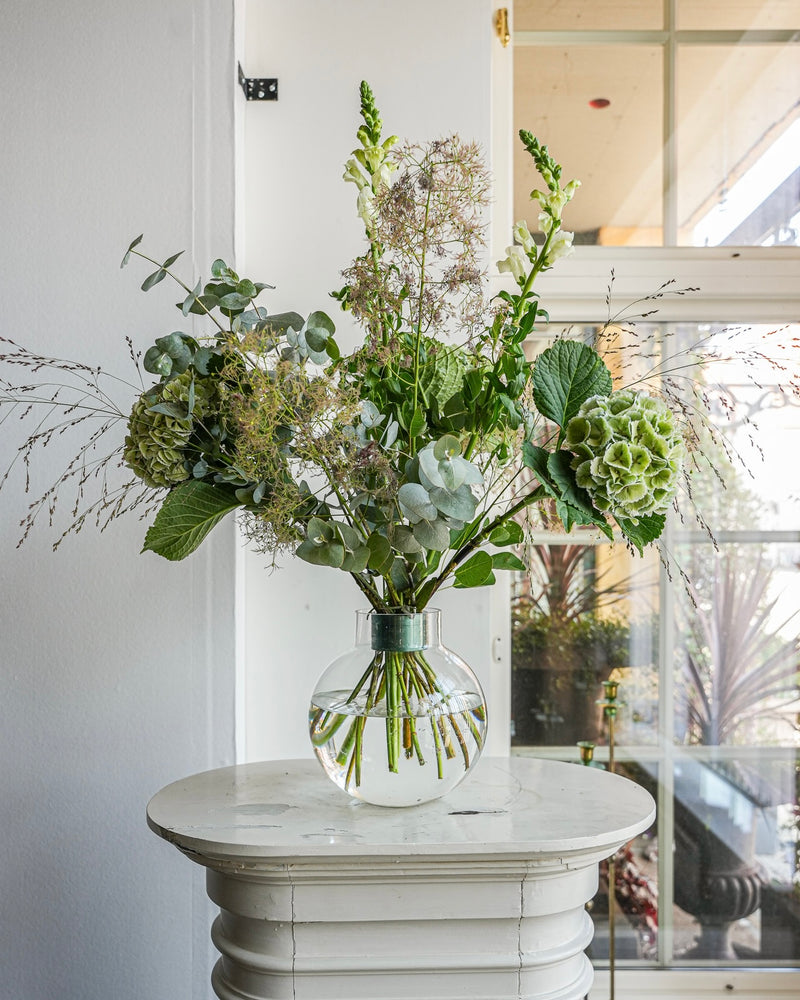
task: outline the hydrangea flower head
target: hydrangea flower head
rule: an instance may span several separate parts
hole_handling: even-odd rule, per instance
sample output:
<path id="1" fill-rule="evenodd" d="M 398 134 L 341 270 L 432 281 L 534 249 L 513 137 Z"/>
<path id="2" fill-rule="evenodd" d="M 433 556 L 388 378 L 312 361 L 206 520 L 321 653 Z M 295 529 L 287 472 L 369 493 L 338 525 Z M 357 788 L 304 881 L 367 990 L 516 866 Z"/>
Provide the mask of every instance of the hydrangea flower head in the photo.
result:
<path id="1" fill-rule="evenodd" d="M 598 509 L 615 517 L 635 521 L 644 516 L 664 513 L 674 498 L 684 458 L 684 443 L 673 413 L 664 402 L 641 391 L 620 390 L 607 396 L 591 396 L 567 425 L 565 445 L 575 456 L 571 464 L 576 473 L 576 483 L 587 491 Z"/>

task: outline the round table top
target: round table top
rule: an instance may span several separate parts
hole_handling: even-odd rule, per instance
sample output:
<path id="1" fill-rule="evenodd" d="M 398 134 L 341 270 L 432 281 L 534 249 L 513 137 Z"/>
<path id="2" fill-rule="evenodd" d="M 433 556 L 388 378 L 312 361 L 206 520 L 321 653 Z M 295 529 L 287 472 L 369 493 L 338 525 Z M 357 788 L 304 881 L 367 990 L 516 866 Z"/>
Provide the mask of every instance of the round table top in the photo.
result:
<path id="1" fill-rule="evenodd" d="M 271 761 L 229 767 L 197 774 L 167 785 L 148 803 L 148 822 L 152 830 L 200 861 L 210 859 L 234 861 L 248 859 L 255 862 L 338 861 L 360 857 L 409 858 L 530 858 L 608 855 L 652 824 L 656 805 L 647 790 L 624 778 L 597 768 L 536 758 L 482 758 L 462 784 L 438 801 L 400 809 L 374 806 L 349 798 L 324 775 L 316 759 Z"/>

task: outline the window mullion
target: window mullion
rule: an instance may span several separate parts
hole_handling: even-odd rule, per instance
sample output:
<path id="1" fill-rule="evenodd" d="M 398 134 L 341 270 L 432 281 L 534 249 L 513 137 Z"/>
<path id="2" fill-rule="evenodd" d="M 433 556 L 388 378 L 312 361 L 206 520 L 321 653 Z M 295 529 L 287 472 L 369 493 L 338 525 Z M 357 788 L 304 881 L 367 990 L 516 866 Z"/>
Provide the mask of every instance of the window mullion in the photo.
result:
<path id="1" fill-rule="evenodd" d="M 668 246 L 677 246 L 677 148 L 676 125 L 676 68 L 677 58 L 675 34 L 676 22 L 676 0 L 665 0 L 665 14 L 667 33 L 663 51 L 663 196 L 662 209 L 663 245 Z"/>

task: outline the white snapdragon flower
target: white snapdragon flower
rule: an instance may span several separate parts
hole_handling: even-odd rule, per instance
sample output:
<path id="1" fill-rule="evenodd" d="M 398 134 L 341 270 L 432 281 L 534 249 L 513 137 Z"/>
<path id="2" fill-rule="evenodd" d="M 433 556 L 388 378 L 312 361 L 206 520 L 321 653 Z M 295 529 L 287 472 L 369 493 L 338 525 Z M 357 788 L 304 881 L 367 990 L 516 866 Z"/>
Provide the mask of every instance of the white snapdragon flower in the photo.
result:
<path id="1" fill-rule="evenodd" d="M 528 228 L 527 224 L 524 220 L 520 220 L 514 226 L 512 231 L 515 243 L 520 245 L 528 255 L 534 247 L 534 242 Z"/>
<path id="2" fill-rule="evenodd" d="M 526 276 L 529 262 L 526 254 L 522 247 L 517 245 L 506 247 L 506 258 L 497 263 L 498 272 L 510 272 L 518 283 L 523 282 Z"/>
<path id="3" fill-rule="evenodd" d="M 349 158 L 345 165 L 345 171 L 342 178 L 347 182 L 355 183 L 359 190 L 363 189 L 369 182 L 361 170 L 357 160 L 354 158 Z"/>
<path id="4" fill-rule="evenodd" d="M 374 203 L 374 194 L 369 186 L 365 186 L 359 190 L 357 202 L 357 211 L 359 216 L 368 228 L 374 220 L 376 215 L 376 211 Z"/>
<path id="5" fill-rule="evenodd" d="M 545 210 L 538 215 L 538 222 L 540 230 L 545 234 L 547 234 L 557 226 L 556 221 L 550 213 Z"/>
<path id="6" fill-rule="evenodd" d="M 551 266 L 556 260 L 567 256 L 573 252 L 572 242 L 574 237 L 574 233 L 562 230 L 557 233 L 550 244 L 545 262 L 547 266 Z"/>

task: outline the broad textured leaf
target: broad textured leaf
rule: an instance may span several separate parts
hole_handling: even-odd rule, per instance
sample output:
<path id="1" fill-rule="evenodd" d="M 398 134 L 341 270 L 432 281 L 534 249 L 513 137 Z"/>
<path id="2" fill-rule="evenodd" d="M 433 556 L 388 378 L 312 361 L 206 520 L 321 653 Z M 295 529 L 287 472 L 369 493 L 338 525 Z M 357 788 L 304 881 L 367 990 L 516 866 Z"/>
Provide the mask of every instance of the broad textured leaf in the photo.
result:
<path id="1" fill-rule="evenodd" d="M 660 537 L 665 527 L 666 519 L 664 514 L 651 514 L 638 519 L 638 523 L 622 518 L 615 518 L 623 534 L 638 551 L 641 556 L 644 546 Z"/>
<path id="2" fill-rule="evenodd" d="M 612 388 L 612 379 L 609 371 L 596 351 L 584 344 L 574 341 L 561 340 L 555 343 L 536 359 L 533 370 L 533 392 L 535 405 L 543 415 L 563 428 L 576 413 L 584 401 L 594 395 L 610 395 Z"/>
<path id="3" fill-rule="evenodd" d="M 492 569 L 492 558 L 486 551 L 478 551 L 455 571 L 455 587 L 465 588 L 488 585 L 494 583 L 495 579 Z"/>
<path id="4" fill-rule="evenodd" d="M 552 483 L 548 467 L 548 460 L 551 453 L 541 447 L 533 445 L 526 440 L 522 446 L 522 456 L 524 465 L 535 472 L 540 483 L 552 497 L 557 498 L 558 494 Z"/>
<path id="5" fill-rule="evenodd" d="M 560 498 L 571 506 L 583 511 L 590 519 L 598 518 L 605 520 L 602 516 L 594 507 L 587 491 L 576 484 L 575 477 L 575 472 L 571 469 L 572 453 L 561 450 L 548 455 L 547 468 L 552 480 L 558 488 L 561 494 Z"/>
<path id="6" fill-rule="evenodd" d="M 231 490 L 197 480 L 191 480 L 176 487 L 169 493 L 147 533 L 142 551 L 150 550 L 170 560 L 181 560 L 196 549 L 211 530 L 225 515 L 241 505 Z"/>
<path id="7" fill-rule="evenodd" d="M 190 415 L 187 405 L 177 402 L 163 401 L 147 407 L 148 412 L 160 413 L 185 422 L 189 420 Z"/>
<path id="8" fill-rule="evenodd" d="M 207 347 L 200 347 L 195 353 L 193 361 L 194 368 L 199 374 L 204 376 L 210 374 L 210 365 L 215 359 L 219 360 L 221 355 Z"/>

